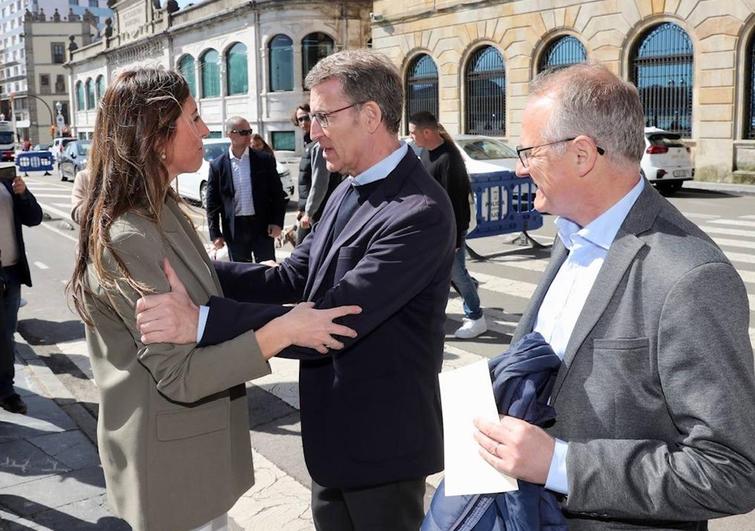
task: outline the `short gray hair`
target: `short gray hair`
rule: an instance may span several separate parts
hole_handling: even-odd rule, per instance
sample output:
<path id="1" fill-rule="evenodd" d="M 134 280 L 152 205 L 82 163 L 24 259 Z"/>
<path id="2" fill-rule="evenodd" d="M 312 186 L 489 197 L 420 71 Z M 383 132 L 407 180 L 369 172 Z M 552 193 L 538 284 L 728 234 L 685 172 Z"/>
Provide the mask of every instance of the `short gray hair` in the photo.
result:
<path id="1" fill-rule="evenodd" d="M 543 142 L 553 142 L 582 134 L 591 137 L 598 145 L 606 150 L 606 156 L 618 162 L 640 162 L 644 149 L 644 113 L 637 89 L 634 85 L 619 78 L 602 65 L 591 63 L 584 63 L 541 73 L 530 83 L 530 96 L 552 96 L 557 102 L 543 134 Z M 566 149 L 560 145 L 554 149 Z"/>
<path id="2" fill-rule="evenodd" d="M 397 134 L 400 126 L 403 99 L 402 80 L 394 64 L 384 55 L 370 50 L 362 49 L 354 49 L 337 52 L 320 60 L 305 77 L 305 88 L 310 89 L 331 79 L 337 79 L 341 84 L 344 93 L 353 103 L 373 101 L 380 107 L 384 124 L 388 131 Z"/>
<path id="3" fill-rule="evenodd" d="M 225 128 L 225 133 L 227 134 L 231 132 L 235 128 L 237 128 L 242 121 L 247 121 L 244 117 L 238 116 L 232 116 L 226 119 L 224 124 Z"/>

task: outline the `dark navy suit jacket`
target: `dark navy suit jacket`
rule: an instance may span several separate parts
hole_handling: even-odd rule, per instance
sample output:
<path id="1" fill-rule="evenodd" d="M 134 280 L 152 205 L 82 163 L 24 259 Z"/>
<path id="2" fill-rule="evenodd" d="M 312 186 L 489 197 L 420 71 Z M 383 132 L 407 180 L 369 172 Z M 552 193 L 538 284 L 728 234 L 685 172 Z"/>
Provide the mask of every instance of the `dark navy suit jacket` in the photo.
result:
<path id="1" fill-rule="evenodd" d="M 18 261 L 14 269 L 20 283 L 28 286 L 32 286 L 30 272 L 26 255 L 22 231 L 22 224 L 30 227 L 38 225 L 42 222 L 43 216 L 43 212 L 32 193 L 27 189 L 26 193 L 20 196 L 12 192 L 12 181 L 0 181 L 0 185 L 4 185 L 13 198 L 13 215 L 15 228 L 15 232 L 18 248 Z M 2 256 L 0 256 L 0 262 L 2 262 Z"/>
<path id="2" fill-rule="evenodd" d="M 331 234 L 334 219 L 350 183 L 343 182 L 328 201 L 322 218 L 302 244 L 276 269 L 253 264 L 223 263 L 215 264 L 225 294 L 237 300 L 259 303 L 285 303 L 310 300 L 320 309 L 353 304 L 363 307 L 363 313 L 343 318 L 341 322 L 359 332 L 356 339 L 344 338 L 345 349 L 322 355 L 310 349 L 290 348 L 283 355 L 301 359 L 300 380 L 302 434 L 305 458 L 312 478 L 321 485 L 341 488 L 360 487 L 422 477 L 442 470 L 442 427 L 437 375 L 442 367 L 445 313 L 454 248 L 454 216 L 446 193 L 425 171 L 411 150 L 360 206 L 340 234 Z M 268 321 L 271 313 L 258 305 L 248 308 L 232 301 L 212 298 L 203 341 L 215 343 Z"/>
<path id="3" fill-rule="evenodd" d="M 266 232 L 267 226 L 271 224 L 283 227 L 287 200 L 276 169 L 275 160 L 270 154 L 249 149 L 253 203 L 259 227 Z M 210 239 L 214 240 L 221 237 L 229 241 L 234 240 L 234 197 L 235 193 L 229 152 L 226 151 L 210 163 L 207 187 L 207 214 Z"/>

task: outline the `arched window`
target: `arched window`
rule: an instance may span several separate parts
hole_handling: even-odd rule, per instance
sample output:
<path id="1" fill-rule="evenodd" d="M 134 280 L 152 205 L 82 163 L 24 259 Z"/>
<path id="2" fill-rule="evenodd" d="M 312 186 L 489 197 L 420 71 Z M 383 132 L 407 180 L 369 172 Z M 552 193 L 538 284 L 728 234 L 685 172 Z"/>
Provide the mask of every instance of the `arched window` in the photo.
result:
<path id="1" fill-rule="evenodd" d="M 272 38 L 268 45 L 270 86 L 270 91 L 293 91 L 293 42 L 287 35 L 278 34 Z"/>
<path id="2" fill-rule="evenodd" d="M 689 37 L 681 27 L 672 23 L 663 23 L 649 29 L 638 41 L 631 56 L 631 68 L 632 80 L 638 88 L 645 114 L 646 126 L 654 126 L 687 136 L 691 136 L 693 73 L 693 48 Z"/>
<path id="3" fill-rule="evenodd" d="M 228 95 L 246 94 L 248 91 L 248 71 L 247 48 L 243 43 L 235 43 L 226 53 L 226 65 L 227 87 Z"/>
<path id="4" fill-rule="evenodd" d="M 752 33 L 746 54 L 747 65 L 746 74 L 746 100 L 745 117 L 746 121 L 744 131 L 744 138 L 751 139 L 755 139 L 755 32 Z"/>
<path id="5" fill-rule="evenodd" d="M 195 99 L 197 97 L 196 82 L 195 59 L 190 55 L 185 55 L 178 61 L 178 70 L 186 80 L 189 87 L 190 93 Z"/>
<path id="6" fill-rule="evenodd" d="M 306 35 L 302 40 L 302 78 L 303 80 L 314 65 L 321 59 L 331 54 L 334 48 L 334 41 L 325 33 L 317 32 Z"/>
<path id="7" fill-rule="evenodd" d="M 499 136 L 505 135 L 505 89 L 506 83 L 503 57 L 494 46 L 485 46 L 475 51 L 467 65 L 465 75 L 466 110 L 465 123 L 465 132 L 472 134 L 481 134 Z"/>
<path id="8" fill-rule="evenodd" d="M 406 116 L 405 123 L 408 128 L 408 118 L 413 114 L 420 111 L 427 111 L 433 113 L 438 119 L 438 73 L 436 65 L 430 56 L 425 53 L 414 58 L 410 64 L 407 72 L 406 85 L 406 103 L 405 107 L 406 111 Z"/>
<path id="9" fill-rule="evenodd" d="M 219 60 L 219 55 L 216 50 L 210 49 L 203 53 L 200 59 L 201 79 L 201 98 L 221 97 L 220 83 Z"/>
<path id="10" fill-rule="evenodd" d="M 104 94 L 105 90 L 105 83 L 104 76 L 100 74 L 97 78 L 96 83 L 96 97 L 97 101 L 101 100 Z"/>
<path id="11" fill-rule="evenodd" d="M 86 95 L 86 109 L 89 110 L 94 109 L 95 105 L 94 83 L 92 79 L 88 78 L 85 83 Z"/>
<path id="12" fill-rule="evenodd" d="M 85 110 L 85 101 L 84 86 L 81 80 L 76 83 L 76 107 L 77 111 L 81 111 Z"/>
<path id="13" fill-rule="evenodd" d="M 538 68 L 538 72 L 548 69 L 553 69 L 560 68 L 579 63 L 586 62 L 587 58 L 587 54 L 585 49 L 581 42 L 574 36 L 567 35 L 555 39 L 550 42 L 540 57 Z"/>

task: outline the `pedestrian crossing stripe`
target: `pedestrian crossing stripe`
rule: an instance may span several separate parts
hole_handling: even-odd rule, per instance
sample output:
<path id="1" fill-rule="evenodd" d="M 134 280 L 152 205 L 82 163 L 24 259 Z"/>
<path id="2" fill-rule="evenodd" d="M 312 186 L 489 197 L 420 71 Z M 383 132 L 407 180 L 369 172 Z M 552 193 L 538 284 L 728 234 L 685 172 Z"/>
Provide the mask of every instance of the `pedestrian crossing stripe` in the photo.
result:
<path id="1" fill-rule="evenodd" d="M 710 223 L 727 225 L 735 225 L 745 227 L 755 227 L 755 221 L 736 219 L 717 219 L 709 221 Z"/>
<path id="2" fill-rule="evenodd" d="M 751 230 L 736 229 L 720 227 L 713 225 L 700 225 L 699 228 L 705 232 L 709 234 L 720 234 L 737 236 L 741 236 L 747 238 L 755 238 L 755 231 Z"/>

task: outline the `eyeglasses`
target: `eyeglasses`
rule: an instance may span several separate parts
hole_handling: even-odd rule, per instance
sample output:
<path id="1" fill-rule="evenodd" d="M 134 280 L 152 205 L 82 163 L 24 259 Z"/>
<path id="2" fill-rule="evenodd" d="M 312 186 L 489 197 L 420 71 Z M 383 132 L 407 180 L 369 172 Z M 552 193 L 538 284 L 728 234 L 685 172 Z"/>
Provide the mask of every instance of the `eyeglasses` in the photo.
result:
<path id="1" fill-rule="evenodd" d="M 577 138 L 575 137 L 568 138 L 556 141 L 533 146 L 525 147 L 517 146 L 516 151 L 520 161 L 525 169 L 528 167 L 528 161 L 531 156 L 529 152 L 534 149 L 553 145 L 565 142 L 569 142 L 574 140 Z M 602 148 L 596 145 L 596 149 L 599 155 L 604 155 L 606 151 Z"/>
<path id="2" fill-rule="evenodd" d="M 307 114 L 299 116 L 296 119 L 297 122 L 300 123 L 308 121 L 311 121 L 311 119 L 309 115 Z"/>
<path id="3" fill-rule="evenodd" d="M 229 132 L 233 133 L 238 134 L 242 136 L 248 136 L 253 134 L 253 130 L 251 129 L 233 129 Z"/>
<path id="4" fill-rule="evenodd" d="M 335 114 L 342 111 L 356 106 L 365 103 L 364 101 L 359 101 L 361 102 L 356 102 L 344 107 L 328 112 L 316 112 L 312 113 L 312 117 L 317 121 L 322 128 L 328 128 L 329 126 L 330 117 Z"/>

